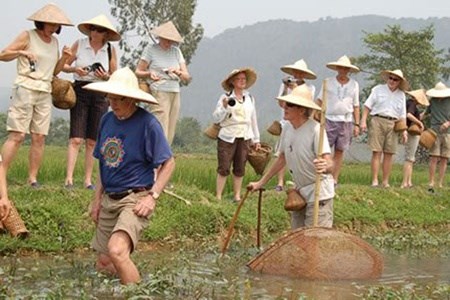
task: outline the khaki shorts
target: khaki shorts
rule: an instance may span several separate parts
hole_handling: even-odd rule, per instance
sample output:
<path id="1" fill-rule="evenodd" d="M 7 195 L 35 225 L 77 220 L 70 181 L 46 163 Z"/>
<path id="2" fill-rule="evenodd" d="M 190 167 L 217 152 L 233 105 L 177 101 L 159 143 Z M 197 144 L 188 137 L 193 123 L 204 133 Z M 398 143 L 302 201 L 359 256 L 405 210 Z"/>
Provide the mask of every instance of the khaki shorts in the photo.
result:
<path id="1" fill-rule="evenodd" d="M 295 211 L 291 212 L 291 225 L 292 229 L 304 227 L 313 227 L 314 211 L 314 203 L 308 203 L 306 207 L 299 211 Z M 332 199 L 322 200 L 319 203 L 319 208 L 318 227 L 324 227 L 331 228 L 333 224 L 333 197 Z"/>
<path id="2" fill-rule="evenodd" d="M 51 118 L 52 102 L 51 94 L 46 92 L 30 90 L 19 86 L 13 89 L 12 94 L 12 101 L 8 110 L 7 125 L 7 131 L 14 131 L 24 133 L 33 133 L 47 135 L 49 130 Z"/>
<path id="3" fill-rule="evenodd" d="M 450 134 L 446 133 L 438 133 L 436 139 L 436 140 L 429 152 L 430 156 L 435 156 L 439 157 L 450 158 Z"/>
<path id="4" fill-rule="evenodd" d="M 414 162 L 415 162 L 415 154 L 419 144 L 420 136 L 421 135 L 412 135 L 408 133 L 408 138 L 407 142 L 405 146 L 405 161 Z"/>
<path id="5" fill-rule="evenodd" d="M 373 152 L 384 152 L 388 153 L 395 154 L 397 150 L 398 138 L 398 134 L 394 130 L 395 120 L 390 120 L 374 116 L 370 119 L 369 130 L 369 135 L 368 144 L 370 148 Z"/>
<path id="6" fill-rule="evenodd" d="M 112 234 L 119 231 L 123 231 L 128 234 L 132 242 L 132 247 L 131 252 L 133 252 L 136 247 L 142 232 L 147 226 L 149 221 L 148 218 L 138 217 L 132 210 L 140 198 L 148 194 L 146 191 L 139 193 L 133 193 L 119 200 L 114 200 L 106 195 L 103 196 L 101 209 L 97 226 L 96 231 L 91 244 L 93 249 L 99 252 L 99 253 L 108 254 L 108 243 Z"/>

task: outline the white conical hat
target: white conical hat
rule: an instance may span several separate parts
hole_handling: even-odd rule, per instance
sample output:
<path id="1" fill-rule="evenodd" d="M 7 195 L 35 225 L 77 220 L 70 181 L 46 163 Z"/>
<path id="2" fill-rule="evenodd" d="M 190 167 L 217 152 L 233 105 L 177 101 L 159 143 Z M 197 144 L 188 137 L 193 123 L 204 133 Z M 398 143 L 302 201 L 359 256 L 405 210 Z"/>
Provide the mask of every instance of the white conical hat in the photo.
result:
<path id="1" fill-rule="evenodd" d="M 316 79 L 317 77 L 315 73 L 309 69 L 306 63 L 303 59 L 301 59 L 290 65 L 286 65 L 280 68 L 283 72 L 287 73 L 294 76 L 294 74 L 293 70 L 301 71 L 305 73 L 305 78 L 308 79 Z"/>
<path id="2" fill-rule="evenodd" d="M 90 26 L 92 25 L 100 27 L 102 27 L 108 30 L 108 34 L 107 39 L 109 41 L 117 41 L 121 40 L 121 36 L 117 31 L 112 24 L 107 18 L 105 15 L 101 14 L 87 21 L 82 22 L 78 25 L 78 29 L 84 34 L 88 36 L 89 36 L 90 32 Z"/>
<path id="3" fill-rule="evenodd" d="M 183 39 L 178 31 L 172 21 L 171 21 L 164 23 L 153 29 L 149 32 L 159 37 L 161 37 L 175 42 L 180 43 L 184 40 Z"/>
<path id="4" fill-rule="evenodd" d="M 450 97 L 450 88 L 447 87 L 444 83 L 440 82 L 438 82 L 435 86 L 434 88 L 428 90 L 426 93 L 427 96 L 435 98 L 445 98 Z"/>
<path id="5" fill-rule="evenodd" d="M 291 93 L 287 95 L 278 97 L 275 99 L 287 102 L 300 106 L 317 110 L 321 111 L 321 107 L 316 104 L 313 100 L 313 96 L 311 92 L 311 91 L 306 84 L 303 84 L 293 89 Z"/>
<path id="6" fill-rule="evenodd" d="M 45 23 L 49 23 L 70 26 L 74 26 L 71 21 L 66 15 L 59 7 L 52 3 L 49 3 L 34 13 L 29 17 L 28 16 L 27 20 L 42 22 Z"/>
<path id="7" fill-rule="evenodd" d="M 338 61 L 328 63 L 326 66 L 331 69 L 336 70 L 337 70 L 337 67 L 345 67 L 350 69 L 350 72 L 355 73 L 359 72 L 360 70 L 358 67 L 352 64 L 351 63 L 350 59 L 345 55 L 341 57 L 337 60 Z"/>

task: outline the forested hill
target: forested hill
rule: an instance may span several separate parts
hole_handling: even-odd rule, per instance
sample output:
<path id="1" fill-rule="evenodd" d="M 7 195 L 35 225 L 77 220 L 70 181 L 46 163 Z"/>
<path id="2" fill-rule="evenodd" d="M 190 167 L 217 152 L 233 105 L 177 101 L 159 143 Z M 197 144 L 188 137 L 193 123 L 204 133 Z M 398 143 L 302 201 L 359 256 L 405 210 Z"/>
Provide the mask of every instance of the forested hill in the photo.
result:
<path id="1" fill-rule="evenodd" d="M 249 26 L 230 29 L 212 38 L 204 38 L 200 43 L 192 63 L 188 66 L 193 78 L 192 84 L 182 89 L 182 115 L 186 117 L 193 117 L 205 124 L 209 123 L 218 98 L 222 92 L 220 83 L 233 68 L 243 66 L 251 66 L 257 71 L 258 79 L 255 85 L 250 90 L 256 99 L 260 129 L 264 128 L 272 121 L 279 118 L 281 113 L 274 99 L 278 91 L 283 74 L 280 70 L 280 66 L 292 63 L 301 58 L 306 60 L 310 69 L 318 75 L 318 79 L 311 82 L 319 89 L 323 78 L 335 75 L 325 65 L 345 54 L 349 56 L 357 56 L 364 53 L 362 40 L 366 33 L 374 33 L 383 31 L 387 25 L 399 24 L 404 30 L 419 30 L 433 23 L 435 30 L 435 44 L 437 48 L 450 48 L 450 18 L 415 19 L 411 18 L 396 19 L 372 15 L 338 19 L 327 18 L 312 22 L 296 22 L 288 20 L 277 20 L 262 22 Z M 365 75 L 361 74 L 356 77 L 361 83 Z"/>

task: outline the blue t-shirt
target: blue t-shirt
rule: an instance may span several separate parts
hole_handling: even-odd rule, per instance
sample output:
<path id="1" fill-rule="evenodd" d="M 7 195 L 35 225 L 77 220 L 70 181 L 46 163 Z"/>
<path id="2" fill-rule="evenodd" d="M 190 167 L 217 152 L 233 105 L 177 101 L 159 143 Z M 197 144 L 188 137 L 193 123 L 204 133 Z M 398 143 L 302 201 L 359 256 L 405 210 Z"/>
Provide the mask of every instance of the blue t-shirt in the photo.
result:
<path id="1" fill-rule="evenodd" d="M 163 132 L 161 125 L 155 117 L 150 113 L 143 109 L 138 107 L 137 111 L 129 118 L 125 120 L 121 120 L 117 119 L 113 112 L 108 112 L 102 119 L 100 125 L 99 134 L 93 156 L 99 159 L 101 181 L 106 193 L 117 192 L 121 192 L 131 188 L 146 187 L 152 186 L 154 182 L 154 169 L 161 165 L 163 162 L 172 157 L 172 152 Z"/>

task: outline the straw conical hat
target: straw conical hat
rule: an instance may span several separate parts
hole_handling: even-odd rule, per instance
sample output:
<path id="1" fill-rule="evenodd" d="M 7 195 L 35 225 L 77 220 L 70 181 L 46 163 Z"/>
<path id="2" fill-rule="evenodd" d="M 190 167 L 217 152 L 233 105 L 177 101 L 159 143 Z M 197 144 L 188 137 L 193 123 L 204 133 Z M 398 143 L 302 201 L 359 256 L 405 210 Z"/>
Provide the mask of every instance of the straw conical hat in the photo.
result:
<path id="1" fill-rule="evenodd" d="M 293 89 L 291 93 L 287 95 L 278 97 L 275 99 L 288 102 L 299 106 L 315 109 L 320 111 L 321 107 L 316 104 L 313 100 L 312 98 L 312 94 L 310 90 L 306 85 L 307 84 L 303 84 Z"/>
<path id="2" fill-rule="evenodd" d="M 178 31 L 172 21 L 171 21 L 164 23 L 153 29 L 149 32 L 151 33 L 159 37 L 160 37 L 179 43 L 183 41 L 183 39 Z"/>
<path id="3" fill-rule="evenodd" d="M 100 27 L 102 27 L 108 30 L 108 34 L 107 39 L 110 41 L 117 41 L 121 40 L 121 36 L 117 31 L 112 24 L 107 18 L 105 15 L 101 14 L 87 21 L 82 22 L 78 25 L 78 29 L 84 34 L 88 36 L 89 36 L 90 32 L 90 26 L 92 25 Z"/>
<path id="4" fill-rule="evenodd" d="M 341 57 L 337 60 L 338 61 L 328 63 L 326 66 L 331 69 L 336 70 L 337 70 L 337 67 L 345 67 L 350 69 L 350 72 L 355 73 L 359 72 L 360 70 L 358 67 L 352 64 L 351 63 L 350 59 L 345 55 Z"/>
<path id="5" fill-rule="evenodd" d="M 290 65 L 286 65 L 280 68 L 283 72 L 287 73 L 294 76 L 294 70 L 300 71 L 305 73 L 305 74 L 304 78 L 309 79 L 316 79 L 317 77 L 315 73 L 309 69 L 306 63 L 303 59 L 301 59 Z"/>
<path id="6" fill-rule="evenodd" d="M 256 81 L 257 77 L 256 73 L 253 69 L 249 68 L 238 68 L 240 69 L 236 69 L 232 70 L 222 82 L 221 84 L 225 91 L 231 91 L 233 88 L 233 84 L 232 86 L 231 80 L 234 76 L 242 72 L 246 73 L 246 84 L 245 89 L 247 89 L 253 85 Z"/>
<path id="7" fill-rule="evenodd" d="M 405 77 L 404 76 L 402 71 L 398 69 L 394 70 L 385 70 L 381 72 L 381 76 L 387 83 L 389 76 L 390 75 L 394 75 L 400 78 L 401 80 L 399 87 L 401 90 L 405 91 L 409 89 L 409 84 Z"/>
<path id="8" fill-rule="evenodd" d="M 440 82 L 436 84 L 435 87 L 427 91 L 426 94 L 427 96 L 435 98 L 445 98 L 450 97 L 450 88 L 447 87 L 444 83 Z"/>
<path id="9" fill-rule="evenodd" d="M 74 26 L 71 21 L 66 15 L 59 7 L 52 3 L 46 5 L 34 13 L 29 17 L 28 16 L 27 20 L 42 22 L 45 23 L 49 23 L 70 26 Z"/>
<path id="10" fill-rule="evenodd" d="M 404 92 L 406 93 L 412 97 L 420 104 L 424 106 L 429 106 L 429 102 L 424 90 L 422 89 L 417 89 L 419 90 L 408 91 Z"/>

